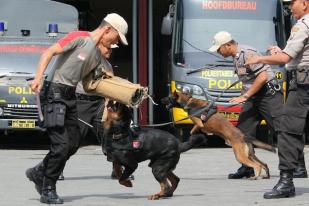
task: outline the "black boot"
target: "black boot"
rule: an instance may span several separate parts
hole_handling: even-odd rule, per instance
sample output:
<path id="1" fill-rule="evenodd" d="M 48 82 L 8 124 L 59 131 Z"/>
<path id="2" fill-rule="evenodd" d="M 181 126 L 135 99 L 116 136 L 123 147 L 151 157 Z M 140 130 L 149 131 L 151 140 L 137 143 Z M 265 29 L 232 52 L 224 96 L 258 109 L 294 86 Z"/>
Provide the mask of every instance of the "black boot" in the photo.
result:
<path id="1" fill-rule="evenodd" d="M 242 165 L 237 171 L 238 172 L 234 173 L 228 175 L 228 179 L 240 179 L 244 177 L 249 178 L 249 177 L 253 177 L 255 175 L 254 170 L 253 168 L 245 166 L 246 165 Z"/>
<path id="2" fill-rule="evenodd" d="M 46 178 L 44 178 L 42 192 L 40 200 L 41 203 L 52 204 L 63 204 L 63 200 L 57 195 L 55 183 L 54 183 Z"/>
<path id="3" fill-rule="evenodd" d="M 298 167 L 294 170 L 293 174 L 293 178 L 308 178 L 307 170 L 306 169 L 304 157 L 303 157 L 299 160 L 298 165 Z"/>
<path id="4" fill-rule="evenodd" d="M 291 197 L 295 196 L 295 188 L 293 182 L 293 170 L 283 170 L 281 171 L 280 172 L 280 177 L 279 181 L 272 190 L 272 191 L 264 193 L 264 198 L 267 199 L 284 198 Z"/>
<path id="5" fill-rule="evenodd" d="M 36 191 L 41 195 L 42 191 L 43 181 L 43 170 L 44 166 L 43 162 L 40 162 L 39 164 L 32 168 L 27 169 L 26 171 L 26 175 L 29 180 L 33 182 L 34 182 Z"/>
<path id="6" fill-rule="evenodd" d="M 58 180 L 64 180 L 64 178 L 63 171 L 58 178 Z"/>

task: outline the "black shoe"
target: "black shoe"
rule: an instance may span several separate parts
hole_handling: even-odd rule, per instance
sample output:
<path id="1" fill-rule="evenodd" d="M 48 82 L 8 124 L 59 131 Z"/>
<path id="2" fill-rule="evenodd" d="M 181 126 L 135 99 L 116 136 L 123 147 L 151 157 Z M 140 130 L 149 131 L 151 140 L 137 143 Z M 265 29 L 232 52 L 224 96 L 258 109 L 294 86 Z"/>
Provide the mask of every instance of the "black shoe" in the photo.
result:
<path id="1" fill-rule="evenodd" d="M 58 180 L 64 180 L 64 176 L 62 172 L 58 178 Z"/>
<path id="2" fill-rule="evenodd" d="M 133 174 L 129 176 L 128 180 L 134 180 L 135 178 Z"/>
<path id="3" fill-rule="evenodd" d="M 228 179 L 240 179 L 244 177 L 249 178 L 254 176 L 255 175 L 254 170 L 253 168 L 245 166 L 246 165 L 242 165 L 237 171 L 238 172 L 234 173 L 228 175 Z"/>
<path id="4" fill-rule="evenodd" d="M 36 166 L 32 168 L 27 169 L 25 173 L 27 177 L 30 181 L 34 182 L 36 191 L 41 195 L 42 194 L 43 178 L 43 163 L 41 163 Z"/>
<path id="5" fill-rule="evenodd" d="M 43 191 L 42 189 L 42 194 L 40 200 L 41 203 L 52 204 L 63 204 L 63 200 L 57 195 L 56 189 L 50 186 L 46 187 L 44 187 Z"/>
<path id="6" fill-rule="evenodd" d="M 286 198 L 295 196 L 295 188 L 293 182 L 293 171 L 291 170 L 287 170 L 289 171 L 281 171 L 280 173 L 280 177 L 279 181 L 272 190 L 272 191 L 264 193 L 264 198 L 267 199 Z"/>
<path id="7" fill-rule="evenodd" d="M 304 165 L 298 165 L 298 167 L 294 170 L 293 174 L 293 178 L 308 178 L 308 176 L 306 168 Z"/>

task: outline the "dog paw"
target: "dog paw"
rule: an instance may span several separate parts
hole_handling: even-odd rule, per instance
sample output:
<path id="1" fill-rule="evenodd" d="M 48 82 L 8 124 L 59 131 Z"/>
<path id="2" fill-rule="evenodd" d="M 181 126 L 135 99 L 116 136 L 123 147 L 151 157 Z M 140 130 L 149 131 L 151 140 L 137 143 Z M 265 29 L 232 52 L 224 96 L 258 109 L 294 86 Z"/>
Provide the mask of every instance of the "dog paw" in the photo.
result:
<path id="1" fill-rule="evenodd" d="M 125 180 L 123 181 L 119 181 L 120 184 L 125 186 L 126 187 L 133 187 L 133 185 L 131 181 L 129 180 Z"/>
<path id="2" fill-rule="evenodd" d="M 148 200 L 156 200 L 160 199 L 161 196 L 159 194 L 155 194 L 150 196 L 149 195 Z"/>

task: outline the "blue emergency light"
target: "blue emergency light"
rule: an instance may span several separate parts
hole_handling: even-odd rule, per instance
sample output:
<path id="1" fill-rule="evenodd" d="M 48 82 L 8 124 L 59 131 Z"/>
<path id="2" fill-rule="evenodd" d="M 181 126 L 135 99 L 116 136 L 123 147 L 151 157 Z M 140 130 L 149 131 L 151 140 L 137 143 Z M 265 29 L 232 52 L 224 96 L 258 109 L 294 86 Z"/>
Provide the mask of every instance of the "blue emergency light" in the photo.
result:
<path id="1" fill-rule="evenodd" d="M 0 22 L 0 33 L 1 37 L 3 34 L 4 36 L 5 26 L 4 22 Z"/>
<path id="2" fill-rule="evenodd" d="M 58 33 L 58 24 L 52 23 L 51 22 L 48 26 L 48 35 L 51 37 L 56 37 Z"/>

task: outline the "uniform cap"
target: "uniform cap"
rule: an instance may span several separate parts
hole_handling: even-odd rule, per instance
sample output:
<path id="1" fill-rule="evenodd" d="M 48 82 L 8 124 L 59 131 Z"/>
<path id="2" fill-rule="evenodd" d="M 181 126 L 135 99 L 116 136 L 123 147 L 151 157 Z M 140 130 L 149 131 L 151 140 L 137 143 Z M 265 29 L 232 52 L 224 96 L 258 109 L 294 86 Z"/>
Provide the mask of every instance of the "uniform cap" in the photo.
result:
<path id="1" fill-rule="evenodd" d="M 209 51 L 214 52 L 218 51 L 219 48 L 223 45 L 231 41 L 232 39 L 233 41 L 231 34 L 229 32 L 223 31 L 219 31 L 221 32 L 216 33 L 213 40 L 213 46 L 208 49 Z"/>
<path id="2" fill-rule="evenodd" d="M 112 44 L 111 47 L 112 49 L 117 48 L 118 48 L 120 47 L 116 44 Z"/>
<path id="3" fill-rule="evenodd" d="M 118 33 L 120 38 L 121 43 L 125 45 L 129 45 L 128 44 L 127 40 L 125 36 L 127 33 L 128 29 L 128 25 L 124 18 L 119 15 L 115 13 L 110 13 L 104 18 L 104 22 L 105 21 L 111 25 Z"/>

